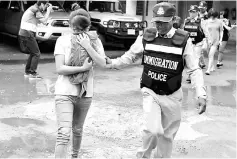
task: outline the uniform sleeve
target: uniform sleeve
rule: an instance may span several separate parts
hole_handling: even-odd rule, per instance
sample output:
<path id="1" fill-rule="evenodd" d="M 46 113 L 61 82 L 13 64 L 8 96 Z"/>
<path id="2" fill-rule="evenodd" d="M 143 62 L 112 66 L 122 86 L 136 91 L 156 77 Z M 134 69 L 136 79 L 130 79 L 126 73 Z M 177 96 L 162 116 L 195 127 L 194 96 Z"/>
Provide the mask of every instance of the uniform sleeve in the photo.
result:
<path id="1" fill-rule="evenodd" d="M 196 90 L 196 96 L 199 97 L 206 99 L 206 87 L 204 85 L 203 73 L 198 64 L 197 60 L 193 51 L 193 45 L 191 41 L 191 39 L 188 39 L 185 50 L 183 55 L 185 60 L 187 69 L 187 73 L 191 75 L 191 78 L 192 88 L 195 88 Z"/>
<path id="2" fill-rule="evenodd" d="M 116 59 L 112 59 L 112 68 L 114 68 L 118 69 L 125 66 L 133 63 L 138 62 L 139 58 L 140 59 L 141 59 L 143 51 L 144 51 L 143 44 L 142 42 L 143 36 L 141 36 L 139 35 L 136 40 L 135 42 L 125 54 L 120 57 Z M 140 61 L 139 61 L 140 64 L 142 62 Z"/>
<path id="3" fill-rule="evenodd" d="M 56 42 L 54 52 L 54 56 L 57 55 L 65 55 L 65 50 L 64 52 L 65 49 L 64 48 L 63 41 L 62 37 L 59 37 Z"/>

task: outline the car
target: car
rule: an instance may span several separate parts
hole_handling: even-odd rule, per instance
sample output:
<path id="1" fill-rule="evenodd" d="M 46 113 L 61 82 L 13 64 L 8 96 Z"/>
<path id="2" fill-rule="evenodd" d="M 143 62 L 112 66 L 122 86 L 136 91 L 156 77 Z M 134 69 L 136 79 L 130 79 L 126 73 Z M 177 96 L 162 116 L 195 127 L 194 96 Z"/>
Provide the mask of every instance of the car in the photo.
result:
<path id="1" fill-rule="evenodd" d="M 54 12 L 50 13 L 49 19 L 48 20 L 46 24 L 41 24 L 37 25 L 37 27 L 36 38 L 38 43 L 44 42 L 55 43 L 58 37 L 68 34 L 72 32 L 69 26 L 69 13 L 65 11 L 63 7 L 56 1 L 50 1 L 50 2 L 53 6 Z M 17 38 L 18 38 L 18 34 L 20 27 L 21 21 L 24 11 L 35 3 L 36 1 L 19 0 L 15 0 L 5 1 L 0 0 L 0 33 L 3 34 Z M 19 46 L 21 51 L 24 51 L 24 47 L 21 44 L 19 40 Z"/>
<path id="2" fill-rule="evenodd" d="M 130 48 L 130 47 L 134 42 L 139 34 L 142 34 L 145 27 L 146 29 L 147 25 L 147 21 L 143 21 L 138 18 L 137 17 L 128 15 L 122 12 L 122 7 L 121 3 L 117 0 L 102 0 L 98 1 L 94 0 L 89 0 L 87 5 L 86 5 L 91 17 L 92 26 L 96 29 L 103 44 L 106 45 L 106 43 L 120 43 L 124 44 L 125 48 Z"/>
<path id="3" fill-rule="evenodd" d="M 145 27 L 146 29 L 147 25 L 147 21 L 143 21 L 136 17 L 125 14 L 122 10 L 123 10 L 121 3 L 117 0 L 79 0 L 81 1 L 77 1 L 81 8 L 85 9 L 90 12 L 91 19 L 91 23 L 93 30 L 96 30 L 103 44 L 104 45 L 108 45 L 112 43 L 118 44 L 122 44 L 127 48 L 129 48 L 134 42 L 139 34 L 142 34 Z M 75 3 L 76 1 L 64 1 L 64 5 L 66 10 L 70 10 L 71 4 Z"/>

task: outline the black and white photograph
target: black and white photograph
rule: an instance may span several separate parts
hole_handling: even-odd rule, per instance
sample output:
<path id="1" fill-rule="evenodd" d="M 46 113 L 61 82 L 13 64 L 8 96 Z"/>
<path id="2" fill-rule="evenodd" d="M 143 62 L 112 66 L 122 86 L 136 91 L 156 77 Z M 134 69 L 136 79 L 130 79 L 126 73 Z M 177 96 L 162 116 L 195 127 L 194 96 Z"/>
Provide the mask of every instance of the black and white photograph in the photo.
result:
<path id="1" fill-rule="evenodd" d="M 0 0 L 0 158 L 69 158 L 92 159 L 130 159 L 189 158 L 236 158 L 236 47 L 236 0 L 218 0 L 204 1 L 182 0 L 71 0 Z"/>

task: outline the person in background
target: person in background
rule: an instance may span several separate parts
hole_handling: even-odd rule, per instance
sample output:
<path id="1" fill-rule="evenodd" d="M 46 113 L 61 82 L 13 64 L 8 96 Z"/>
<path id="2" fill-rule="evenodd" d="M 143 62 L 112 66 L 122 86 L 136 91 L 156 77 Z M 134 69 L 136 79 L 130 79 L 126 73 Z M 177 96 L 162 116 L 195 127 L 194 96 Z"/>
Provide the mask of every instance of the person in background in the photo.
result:
<path id="1" fill-rule="evenodd" d="M 197 5 L 191 5 L 189 11 L 189 17 L 185 19 L 184 24 L 184 30 L 189 32 L 189 34 L 193 44 L 193 51 L 196 57 L 196 61 L 199 65 L 201 63 L 200 61 L 202 48 L 203 44 L 203 40 L 205 36 L 203 30 L 201 23 L 201 19 L 198 16 L 198 10 L 199 10 Z M 191 79 L 189 74 L 188 77 L 186 80 L 187 82 L 191 83 Z"/>
<path id="2" fill-rule="evenodd" d="M 89 13 L 82 9 L 78 9 L 70 13 L 69 20 L 73 33 L 69 35 L 62 36 L 58 38 L 55 47 L 54 54 L 55 56 L 56 70 L 58 74 L 58 78 L 55 85 L 55 107 L 58 126 L 58 130 L 55 148 L 55 158 L 66 158 L 68 145 L 70 138 L 71 132 L 72 130 L 72 152 L 71 157 L 77 159 L 80 148 L 82 138 L 84 122 L 91 104 L 93 95 L 93 71 L 92 62 L 95 62 L 98 66 L 103 67 L 106 65 L 105 55 L 103 46 L 100 40 L 97 35 L 94 34 L 97 32 L 90 33 L 89 28 L 91 24 L 90 17 Z"/>
<path id="3" fill-rule="evenodd" d="M 181 18 L 179 16 L 175 16 L 175 18 L 173 26 L 175 29 L 181 28 Z"/>
<path id="4" fill-rule="evenodd" d="M 230 36 L 229 31 L 235 27 L 237 26 L 232 26 L 230 22 L 230 21 L 227 16 L 227 12 L 223 11 L 221 11 L 220 14 L 220 19 L 223 23 L 223 36 L 221 46 L 220 44 L 219 48 L 218 52 L 219 50 L 217 65 L 216 63 L 217 68 L 221 68 L 219 67 L 223 66 L 223 62 L 222 64 L 224 51 L 225 50 L 229 37 Z"/>
<path id="5" fill-rule="evenodd" d="M 205 113 L 206 107 L 206 88 L 204 85 L 203 74 L 195 59 L 195 55 L 193 52 L 193 44 L 187 32 L 181 29 L 175 29 L 173 25 L 176 9 L 172 4 L 165 2 L 156 4 L 153 8 L 153 16 L 152 21 L 156 27 L 154 28 L 148 28 L 145 30 L 143 35 L 139 35 L 134 43 L 126 53 L 122 56 L 111 60 L 108 56 L 106 60 L 107 68 L 118 69 L 124 66 L 137 62 L 137 60 L 142 59 L 143 71 L 141 77 L 140 85 L 143 96 L 143 109 L 145 118 L 142 136 L 143 145 L 138 151 L 136 157 L 139 158 L 150 158 L 154 148 L 155 150 L 155 154 L 154 158 L 170 158 L 172 153 L 173 145 L 175 136 L 179 128 L 181 120 L 182 90 L 182 73 L 185 65 L 187 67 L 191 76 L 193 86 L 196 90 L 197 100 L 198 98 L 199 114 Z"/>
<path id="6" fill-rule="evenodd" d="M 211 8 L 208 12 L 208 18 L 209 18 L 206 23 L 207 32 L 208 36 L 207 38 L 209 51 L 208 56 L 209 60 L 208 63 L 208 67 L 205 73 L 206 75 L 210 75 L 210 72 L 215 70 L 214 61 L 214 56 L 217 51 L 219 46 L 221 45 L 223 36 L 223 23 L 222 21 L 218 19 L 218 15 L 219 15 L 217 11 L 213 8 Z"/>
<path id="7" fill-rule="evenodd" d="M 36 28 L 37 24 L 42 23 L 46 23 L 49 17 L 49 14 L 53 11 L 51 3 L 50 5 L 47 0 L 38 0 L 35 4 L 28 8 L 24 13 L 21 20 L 21 23 L 18 35 L 19 35 L 19 39 L 21 43 L 22 44 L 29 55 L 25 68 L 25 72 L 24 76 L 27 77 L 35 79 L 36 78 L 41 78 L 37 72 L 37 68 L 39 61 L 41 52 L 40 52 L 38 44 L 36 40 Z"/>
<path id="8" fill-rule="evenodd" d="M 208 51 L 207 36 L 208 36 L 206 28 L 206 22 L 208 18 L 207 7 L 207 3 L 204 1 L 200 1 L 198 8 L 199 8 L 199 17 L 201 20 L 201 26 L 203 29 L 204 35 L 205 33 L 205 38 L 203 40 L 203 44 L 201 53 L 200 57 L 200 61 L 199 66 L 203 69 L 204 69 L 206 65 L 205 62 L 204 57 L 204 53 L 207 53 Z"/>

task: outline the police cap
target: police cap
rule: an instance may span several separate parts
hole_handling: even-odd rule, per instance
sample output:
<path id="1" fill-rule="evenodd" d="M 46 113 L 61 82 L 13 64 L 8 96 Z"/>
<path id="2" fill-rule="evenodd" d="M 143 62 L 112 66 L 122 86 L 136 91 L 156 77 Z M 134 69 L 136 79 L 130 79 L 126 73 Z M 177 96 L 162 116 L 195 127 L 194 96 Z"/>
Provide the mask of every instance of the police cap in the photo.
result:
<path id="1" fill-rule="evenodd" d="M 172 3 L 165 2 L 161 2 L 161 3 L 155 5 L 153 9 L 153 15 L 152 22 L 158 21 L 167 22 L 171 21 L 172 17 L 175 16 L 176 10 L 174 6 L 175 5 L 170 4 Z"/>

